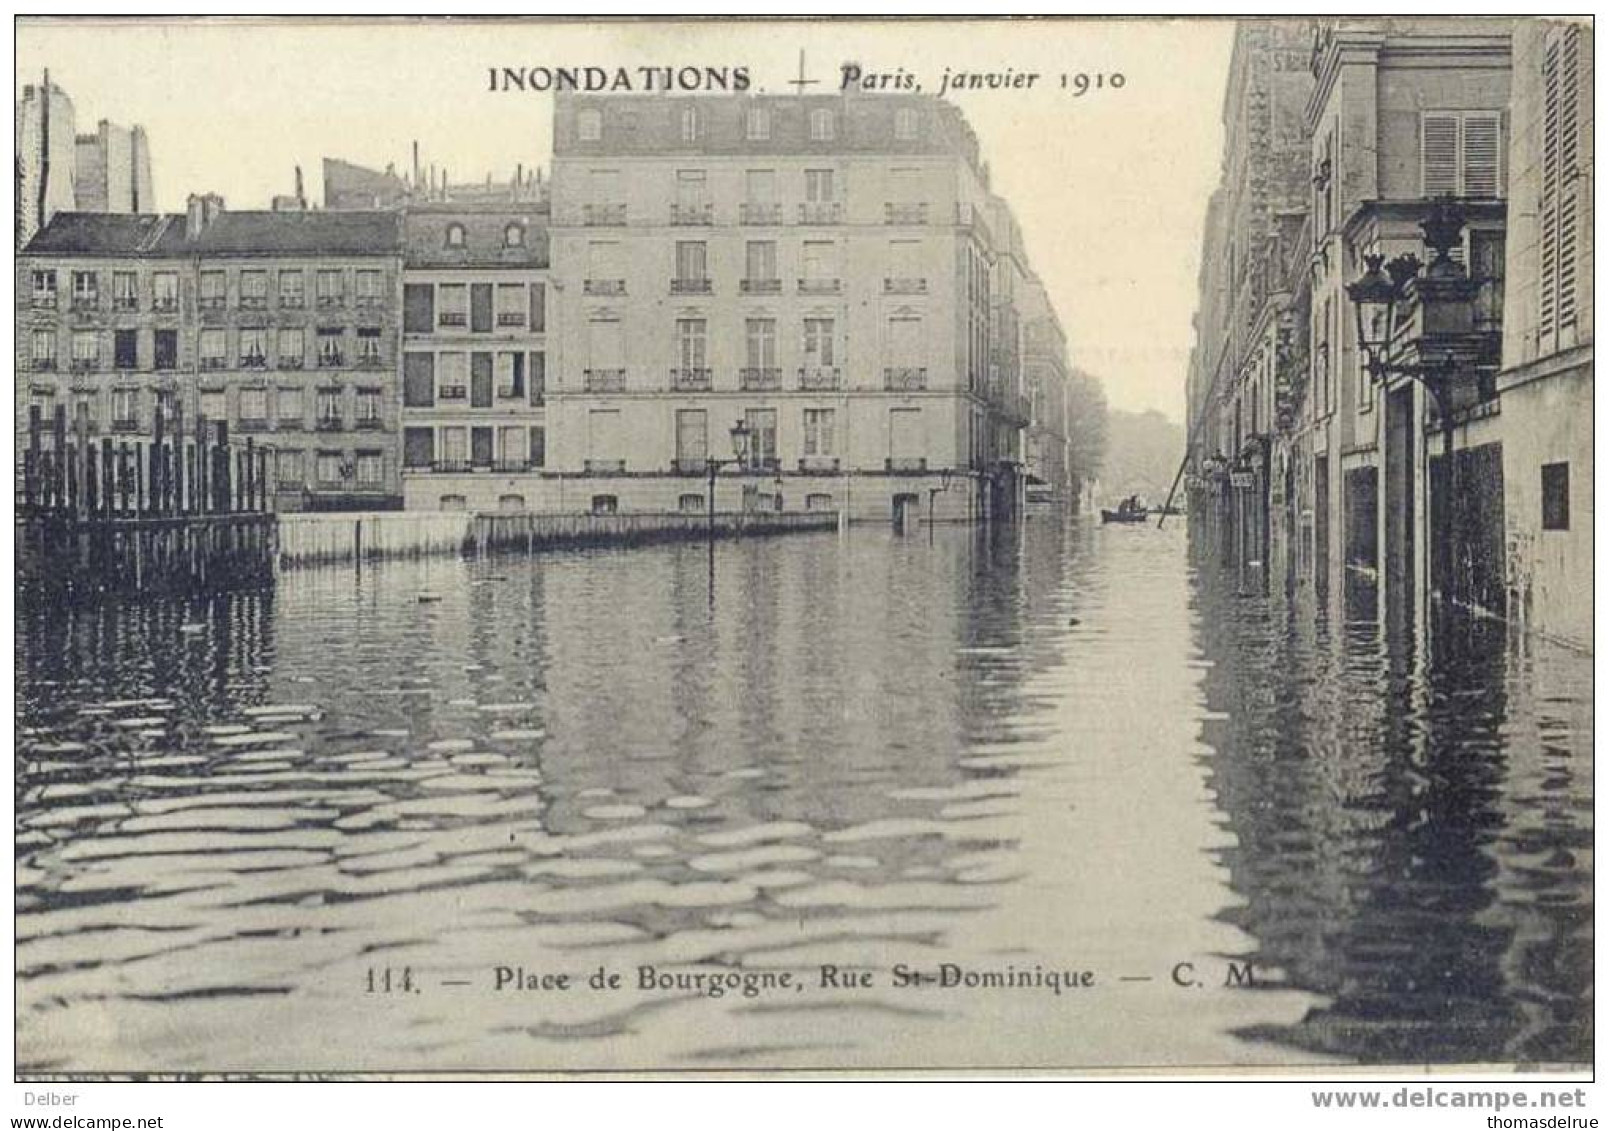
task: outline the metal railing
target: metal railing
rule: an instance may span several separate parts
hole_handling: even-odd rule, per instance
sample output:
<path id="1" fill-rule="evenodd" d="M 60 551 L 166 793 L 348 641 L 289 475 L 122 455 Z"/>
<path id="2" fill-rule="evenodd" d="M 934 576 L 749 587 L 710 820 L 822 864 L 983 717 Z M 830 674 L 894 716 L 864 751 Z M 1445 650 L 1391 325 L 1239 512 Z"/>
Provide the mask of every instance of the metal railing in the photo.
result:
<path id="1" fill-rule="evenodd" d="M 623 295 L 626 291 L 626 283 L 624 279 L 586 279 L 583 283 L 583 290 L 585 294 L 594 295 Z"/>
<path id="2" fill-rule="evenodd" d="M 740 223 L 746 225 L 780 225 L 782 221 L 782 206 L 777 203 L 742 202 L 739 209 Z"/>
<path id="3" fill-rule="evenodd" d="M 799 278 L 798 283 L 798 290 L 800 294 L 821 295 L 838 294 L 841 290 L 841 280 L 837 278 Z"/>
<path id="4" fill-rule="evenodd" d="M 707 203 L 690 204 L 672 203 L 670 207 L 670 223 L 675 226 L 705 226 L 713 224 L 713 204 Z"/>
<path id="5" fill-rule="evenodd" d="M 757 279 L 745 278 L 740 281 L 740 292 L 746 294 L 781 294 L 781 278 Z"/>
<path id="6" fill-rule="evenodd" d="M 708 391 L 712 384 L 712 371 L 708 368 L 674 368 L 670 368 L 670 386 L 673 391 Z"/>
<path id="7" fill-rule="evenodd" d="M 626 370 L 622 368 L 612 368 L 608 369 L 587 369 L 583 371 L 583 383 L 585 392 L 624 392 L 626 385 Z"/>
<path id="8" fill-rule="evenodd" d="M 740 370 L 740 389 L 747 391 L 758 391 L 779 389 L 781 385 L 781 369 L 776 367 L 745 367 Z"/>
<path id="9" fill-rule="evenodd" d="M 837 367 L 815 366 L 817 367 L 802 367 L 798 370 L 799 386 L 801 390 L 812 391 L 835 390 L 841 386 L 841 370 Z"/>
<path id="10" fill-rule="evenodd" d="M 884 277 L 884 294 L 926 294 L 928 289 L 928 280 L 924 277 Z"/>
<path id="11" fill-rule="evenodd" d="M 708 278 L 689 278 L 673 277 L 670 282 L 670 294 L 709 294 L 712 290 L 712 280 Z"/>
<path id="12" fill-rule="evenodd" d="M 624 226 L 627 222 L 627 207 L 623 202 L 614 204 L 589 204 L 583 206 L 583 225 L 588 226 Z"/>
<path id="13" fill-rule="evenodd" d="M 813 201 L 799 204 L 799 221 L 803 224 L 837 224 L 841 222 L 842 206 L 839 201 Z"/>
<path id="14" fill-rule="evenodd" d="M 893 391 L 922 390 L 927 389 L 927 371 L 925 367 L 885 367 L 884 372 L 884 389 Z"/>

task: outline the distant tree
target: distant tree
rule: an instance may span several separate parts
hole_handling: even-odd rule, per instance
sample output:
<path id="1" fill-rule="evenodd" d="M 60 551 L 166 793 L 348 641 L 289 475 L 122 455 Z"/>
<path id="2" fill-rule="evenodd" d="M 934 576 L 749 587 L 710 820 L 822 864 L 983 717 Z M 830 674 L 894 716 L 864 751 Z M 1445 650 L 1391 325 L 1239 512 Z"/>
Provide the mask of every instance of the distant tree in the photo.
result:
<path id="1" fill-rule="evenodd" d="M 1098 478 L 1105 457 L 1108 434 L 1108 410 L 1104 390 L 1098 378 L 1080 370 L 1074 370 L 1069 377 L 1067 406 L 1068 464 L 1069 486 L 1074 500 L 1081 499 L 1086 486 Z"/>

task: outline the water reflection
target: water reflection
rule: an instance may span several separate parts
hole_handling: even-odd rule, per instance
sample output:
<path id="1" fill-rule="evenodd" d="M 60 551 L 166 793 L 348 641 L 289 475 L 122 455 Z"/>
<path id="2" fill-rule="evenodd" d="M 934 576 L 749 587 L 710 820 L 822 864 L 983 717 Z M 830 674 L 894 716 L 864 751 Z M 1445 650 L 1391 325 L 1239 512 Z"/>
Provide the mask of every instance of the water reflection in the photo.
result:
<path id="1" fill-rule="evenodd" d="M 1329 1060 L 1585 1059 L 1590 940 L 1590 669 L 1579 660 L 1489 647 L 1458 672 L 1431 677 L 1363 632 L 1330 634 L 1189 574 L 1183 533 L 1030 525 L 1023 531 L 940 530 L 931 542 L 875 530 L 721 544 L 713 590 L 702 545 L 287 574 L 276 593 L 18 618 L 18 1057 L 24 1071 L 553 1069 L 740 1066 L 1264 1064 Z M 889 984 L 895 964 L 932 971 L 945 962 L 985 970 L 1096 970 L 1099 984 L 1078 993 L 941 991 Z M 643 966 L 661 973 L 798 974 L 808 986 L 759 996 L 637 987 Z M 626 985 L 609 992 L 493 991 L 497 966 L 528 974 L 622 972 Z M 1254 959 L 1264 979 L 1257 991 L 1175 987 L 1168 974 L 1181 961 L 1206 972 Z M 820 984 L 823 963 L 877 972 L 871 989 Z M 372 991 L 384 971 L 407 971 L 421 992 Z"/>

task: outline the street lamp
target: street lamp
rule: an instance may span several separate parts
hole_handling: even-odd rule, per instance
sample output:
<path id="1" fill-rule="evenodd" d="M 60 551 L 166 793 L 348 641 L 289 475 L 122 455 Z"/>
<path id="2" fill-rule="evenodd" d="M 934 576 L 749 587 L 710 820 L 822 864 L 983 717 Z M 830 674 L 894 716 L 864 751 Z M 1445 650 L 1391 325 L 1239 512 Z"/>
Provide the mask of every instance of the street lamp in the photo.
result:
<path id="1" fill-rule="evenodd" d="M 730 464 L 736 465 L 741 472 L 747 464 L 748 443 L 752 431 L 741 418 L 729 429 L 735 459 L 728 461 L 719 460 L 712 457 L 707 460 L 707 483 L 708 499 L 707 514 L 709 539 L 713 543 L 715 532 L 715 490 L 717 475 L 721 467 Z"/>
<path id="2" fill-rule="evenodd" d="M 941 471 L 941 485 L 937 487 L 927 487 L 929 506 L 929 528 L 930 542 L 932 541 L 935 518 L 935 501 L 937 493 L 945 493 L 950 489 L 953 473 L 951 469 L 946 468 Z"/>
<path id="3" fill-rule="evenodd" d="M 1437 200 L 1421 225 L 1425 246 L 1435 254 L 1427 269 L 1413 254 L 1402 254 L 1385 263 L 1383 255 L 1365 255 L 1366 272 L 1344 288 L 1355 307 L 1358 345 L 1371 381 L 1383 385 L 1396 375 L 1420 383 L 1435 401 L 1441 425 L 1443 466 L 1447 490 L 1440 509 L 1438 527 L 1443 549 L 1439 582 L 1444 599 L 1451 601 L 1455 544 L 1455 502 L 1458 492 L 1453 446 L 1455 379 L 1461 370 L 1482 363 L 1482 337 L 1474 330 L 1474 301 L 1478 285 L 1470 280 L 1463 266 L 1451 257 L 1451 249 L 1460 242 L 1465 219 L 1453 201 Z M 1392 361 L 1392 349 L 1405 303 L 1411 299 L 1418 307 L 1421 333 L 1415 344 L 1416 362 Z"/>

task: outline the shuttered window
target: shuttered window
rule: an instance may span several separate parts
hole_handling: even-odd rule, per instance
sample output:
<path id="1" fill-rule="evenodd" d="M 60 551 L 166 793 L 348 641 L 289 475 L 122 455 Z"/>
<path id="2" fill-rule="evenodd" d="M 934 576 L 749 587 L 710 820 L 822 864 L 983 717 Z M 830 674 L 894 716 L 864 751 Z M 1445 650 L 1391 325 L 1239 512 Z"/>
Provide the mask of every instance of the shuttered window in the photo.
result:
<path id="1" fill-rule="evenodd" d="M 1494 198 L 1502 195 L 1502 145 L 1500 116 L 1495 112 L 1425 112 L 1421 119 L 1421 195 L 1425 197 L 1452 196 Z"/>
<path id="2" fill-rule="evenodd" d="M 1560 348 L 1559 334 L 1575 325 L 1577 313 L 1577 285 L 1581 182 L 1580 157 L 1580 28 L 1568 25 L 1550 34 L 1543 60 L 1542 178 L 1540 209 L 1541 285 L 1539 299 L 1539 347 L 1545 351 Z"/>

